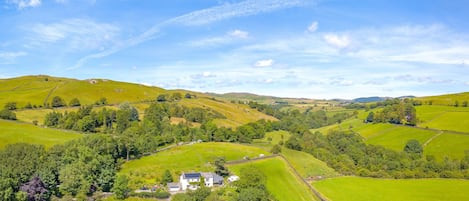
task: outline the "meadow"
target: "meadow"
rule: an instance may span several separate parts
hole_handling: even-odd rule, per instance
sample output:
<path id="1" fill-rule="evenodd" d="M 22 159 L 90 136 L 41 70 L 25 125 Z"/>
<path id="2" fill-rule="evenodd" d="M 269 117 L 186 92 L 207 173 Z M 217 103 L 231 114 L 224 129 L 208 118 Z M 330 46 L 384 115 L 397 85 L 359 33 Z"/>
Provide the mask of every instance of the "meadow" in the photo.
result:
<path id="1" fill-rule="evenodd" d="M 416 100 L 419 100 L 423 102 L 424 104 L 429 102 L 431 101 L 433 106 L 434 105 L 453 106 L 456 100 L 457 101 L 458 101 L 460 105 L 461 105 L 463 101 L 469 101 L 469 92 L 463 92 L 465 93 L 449 94 L 441 95 L 437 96 L 433 96 L 421 97 L 416 98 Z"/>
<path id="2" fill-rule="evenodd" d="M 249 166 L 253 166 L 260 169 L 264 173 L 266 177 L 266 186 L 268 190 L 277 200 L 282 201 L 288 201 L 292 200 L 297 201 L 306 201 L 317 200 L 304 182 L 293 173 L 293 170 L 289 167 L 285 161 L 277 157 L 273 158 L 234 165 L 228 166 L 229 170 L 239 175 L 240 170 L 244 167 Z"/>
<path id="3" fill-rule="evenodd" d="M 225 157 L 226 161 L 239 160 L 246 156 L 253 158 L 259 156 L 260 154 L 269 155 L 269 153 L 260 148 L 238 144 L 230 143 L 219 143 L 212 142 L 208 143 L 200 143 L 189 145 L 177 146 L 158 153 L 125 163 L 119 173 L 127 175 L 130 177 L 131 187 L 135 189 L 147 184 L 155 184 L 161 177 L 165 170 L 170 170 L 175 181 L 178 181 L 179 176 L 182 172 L 205 171 L 213 171 L 214 167 L 212 164 L 217 157 Z"/>
<path id="4" fill-rule="evenodd" d="M 451 179 L 383 179 L 352 177 L 336 177 L 314 182 L 311 184 L 328 198 L 333 201 L 397 201 L 430 201 L 453 200 L 469 200 L 469 195 L 466 190 L 469 189 L 469 180 Z"/>
<path id="5" fill-rule="evenodd" d="M 51 129 L 45 128 L 40 127 L 29 124 L 17 122 L 12 121 L 0 120 L 0 148 L 4 148 L 7 144 L 22 143 L 31 143 L 44 145 L 47 148 L 52 146 L 56 144 L 61 144 L 71 140 L 83 137 L 85 135 L 71 131 L 67 131 L 55 129 Z"/>
<path id="6" fill-rule="evenodd" d="M 372 144 L 379 145 L 398 151 L 402 151 L 404 147 L 409 140 L 414 139 L 418 140 L 422 144 L 423 144 L 432 137 L 439 133 L 436 131 L 419 129 L 410 127 L 393 125 L 392 129 L 387 129 L 374 135 L 369 136 L 366 140 L 367 143 Z"/>
<path id="7" fill-rule="evenodd" d="M 464 156 L 466 151 L 469 152 L 469 135 L 465 135 L 448 133 L 444 133 L 433 140 L 424 148 L 424 153 L 428 155 L 434 155 L 437 159 L 442 160 L 447 156 L 454 159 L 462 159 Z"/>

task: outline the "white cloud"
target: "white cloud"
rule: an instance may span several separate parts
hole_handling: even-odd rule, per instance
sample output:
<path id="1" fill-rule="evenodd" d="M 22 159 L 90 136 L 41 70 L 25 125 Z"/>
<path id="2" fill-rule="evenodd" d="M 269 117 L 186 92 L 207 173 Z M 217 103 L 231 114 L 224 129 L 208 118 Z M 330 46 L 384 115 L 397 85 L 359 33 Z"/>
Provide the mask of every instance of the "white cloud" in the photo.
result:
<path id="1" fill-rule="evenodd" d="M 246 31 L 239 30 L 235 30 L 229 32 L 222 36 L 216 37 L 206 38 L 194 41 L 187 43 L 191 46 L 198 47 L 213 47 L 226 44 L 232 43 L 241 39 L 246 39 L 249 37 L 249 33 Z"/>
<path id="2" fill-rule="evenodd" d="M 205 71 L 207 72 L 203 72 L 202 76 L 203 74 L 203 77 L 213 77 L 214 76 L 211 72 Z"/>
<path id="3" fill-rule="evenodd" d="M 328 34 L 324 35 L 324 40 L 329 44 L 333 46 L 341 49 L 346 48 L 350 45 L 351 42 L 349 37 L 346 35 L 340 35 L 342 36 L 335 34 Z"/>
<path id="4" fill-rule="evenodd" d="M 41 5 L 41 0 L 7 0 L 7 3 L 14 4 L 16 4 L 19 9 L 21 9 L 29 7 L 36 7 L 40 5 Z"/>
<path id="5" fill-rule="evenodd" d="M 32 32 L 30 38 L 32 44 L 40 45 L 47 43 L 55 43 L 59 42 L 67 44 L 70 49 L 99 49 L 108 44 L 112 43 L 119 32 L 119 28 L 113 25 L 103 23 L 99 23 L 92 20 L 84 19 L 67 19 L 59 22 L 47 24 L 36 24 L 28 28 L 26 28 Z"/>
<path id="6" fill-rule="evenodd" d="M 240 30 L 237 29 L 237 30 L 232 31 L 227 34 L 232 37 L 239 38 L 243 39 L 248 38 L 249 34 L 248 32 Z"/>
<path id="7" fill-rule="evenodd" d="M 319 22 L 315 21 L 311 23 L 309 27 L 308 25 L 308 28 L 307 28 L 309 32 L 312 32 L 310 33 L 317 31 L 318 27 L 318 23 Z"/>
<path id="8" fill-rule="evenodd" d="M 0 52 L 0 64 L 10 64 L 14 63 L 15 59 L 19 57 L 25 56 L 29 55 L 25 52 L 19 51 L 21 52 Z"/>
<path id="9" fill-rule="evenodd" d="M 260 60 L 255 63 L 255 66 L 258 67 L 268 67 L 273 65 L 274 61 L 275 60 L 269 59 L 265 60 Z"/>
<path id="10" fill-rule="evenodd" d="M 106 57 L 121 50 L 141 43 L 153 38 L 159 32 L 161 28 L 167 25 L 178 24 L 193 26 L 202 25 L 219 21 L 236 17 L 255 15 L 261 13 L 265 13 L 286 8 L 296 7 L 304 5 L 307 1 L 305 0 L 248 0 L 237 3 L 230 4 L 230 3 L 205 9 L 194 11 L 187 14 L 176 17 L 155 25 L 140 35 L 129 39 L 98 53 L 85 56 L 78 60 L 75 65 L 68 69 L 74 69 L 78 68 L 91 59 Z"/>

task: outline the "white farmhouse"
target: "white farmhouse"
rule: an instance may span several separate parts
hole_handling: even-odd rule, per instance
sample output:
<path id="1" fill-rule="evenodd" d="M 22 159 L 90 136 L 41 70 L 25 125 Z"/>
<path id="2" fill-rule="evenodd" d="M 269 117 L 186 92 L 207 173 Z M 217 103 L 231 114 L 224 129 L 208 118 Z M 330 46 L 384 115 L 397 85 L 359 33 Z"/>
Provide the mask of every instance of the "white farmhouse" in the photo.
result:
<path id="1" fill-rule="evenodd" d="M 212 187 L 215 185 L 222 185 L 223 183 L 223 177 L 211 172 L 204 172 L 200 173 L 183 173 L 180 177 L 180 182 L 182 190 L 186 190 L 188 189 L 193 190 L 197 189 L 202 177 L 204 179 L 204 183 L 206 187 Z"/>

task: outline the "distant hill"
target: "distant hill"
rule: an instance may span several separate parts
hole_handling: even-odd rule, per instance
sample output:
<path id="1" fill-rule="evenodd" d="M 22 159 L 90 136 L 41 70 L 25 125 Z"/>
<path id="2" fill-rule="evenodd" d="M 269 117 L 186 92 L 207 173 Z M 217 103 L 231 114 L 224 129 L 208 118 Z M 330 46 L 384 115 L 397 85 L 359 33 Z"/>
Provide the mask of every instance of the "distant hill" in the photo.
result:
<path id="1" fill-rule="evenodd" d="M 205 93 L 208 95 L 228 100 L 241 101 L 253 101 L 264 104 L 300 104 L 313 103 L 317 100 L 312 99 L 302 98 L 292 98 L 280 97 L 261 95 L 254 94 L 250 93 L 238 92 L 235 92 L 231 93 L 220 94 L 212 93 Z"/>
<path id="2" fill-rule="evenodd" d="M 384 101 L 389 99 L 393 99 L 393 97 L 384 97 L 375 96 L 371 97 L 364 97 L 353 99 L 352 102 L 365 103 L 373 102 L 377 102 Z M 415 96 L 401 96 L 399 97 L 395 97 L 399 99 L 411 98 L 415 98 Z"/>

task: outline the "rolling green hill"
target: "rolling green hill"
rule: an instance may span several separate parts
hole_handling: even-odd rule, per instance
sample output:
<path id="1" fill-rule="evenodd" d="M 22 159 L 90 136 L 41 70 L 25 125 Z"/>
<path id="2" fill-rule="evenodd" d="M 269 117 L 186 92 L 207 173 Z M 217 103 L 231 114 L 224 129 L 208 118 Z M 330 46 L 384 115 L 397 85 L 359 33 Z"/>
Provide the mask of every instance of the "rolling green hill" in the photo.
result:
<path id="1" fill-rule="evenodd" d="M 429 104 L 430 101 L 432 104 L 433 105 L 442 105 L 446 106 L 450 105 L 453 106 L 457 100 L 460 106 L 464 101 L 469 101 L 469 92 L 463 92 L 465 93 L 448 94 L 435 96 L 419 97 L 415 99 L 421 101 L 425 104 Z"/>
<path id="2" fill-rule="evenodd" d="M 16 102 L 18 108 L 22 108 L 29 103 L 38 109 L 27 109 L 17 111 L 19 120 L 30 123 L 34 120 L 38 120 L 42 124 L 45 114 L 53 110 L 47 109 L 41 109 L 45 103 L 50 103 L 54 96 L 59 96 L 67 103 L 74 98 L 78 98 L 82 105 L 93 104 L 103 97 L 107 99 L 108 104 L 115 105 L 125 102 L 129 102 L 135 105 L 139 110 L 140 115 L 143 116 L 144 109 L 148 107 L 148 101 L 154 101 L 158 95 L 164 94 L 169 95 L 177 92 L 184 96 L 185 93 L 189 93 L 195 96 L 190 99 L 184 98 L 176 103 L 189 107 L 196 107 L 207 108 L 223 114 L 226 118 L 222 119 L 216 119 L 215 123 L 220 126 L 233 127 L 262 119 L 275 120 L 275 118 L 262 113 L 254 109 L 250 109 L 247 105 L 231 103 L 232 102 L 219 100 L 201 93 L 178 90 L 167 90 L 160 88 L 103 79 L 78 80 L 74 79 L 54 77 L 42 75 L 36 76 L 27 76 L 8 79 L 0 79 L 0 105 L 2 106 L 8 102 Z M 75 110 L 70 108 L 60 108 L 57 110 Z"/>
<path id="3" fill-rule="evenodd" d="M 21 143 L 43 144 L 46 148 L 58 144 L 64 143 L 68 141 L 82 137 L 84 135 L 72 131 L 68 131 L 53 129 L 44 128 L 28 124 L 11 121 L 0 120 L 0 149 L 4 147 L 8 144 Z"/>
<path id="4" fill-rule="evenodd" d="M 331 178 L 311 183 L 320 191 L 320 192 L 332 201 L 393 201 L 397 200 L 402 201 L 430 201 L 453 200 L 469 200 L 469 194 L 466 192 L 469 187 L 469 180 L 451 179 L 381 179 L 354 177 L 338 177 L 336 178 Z"/>

